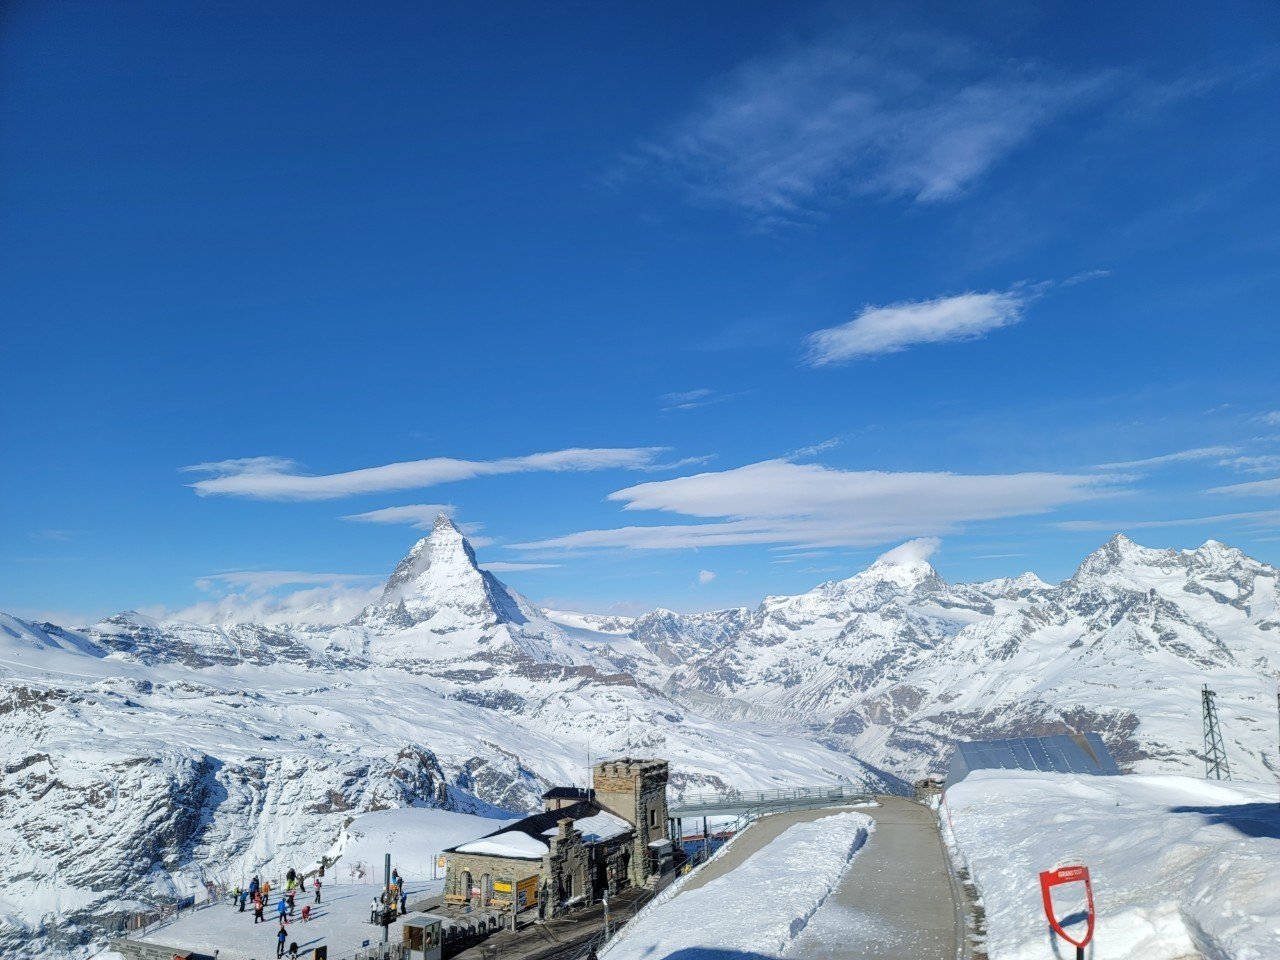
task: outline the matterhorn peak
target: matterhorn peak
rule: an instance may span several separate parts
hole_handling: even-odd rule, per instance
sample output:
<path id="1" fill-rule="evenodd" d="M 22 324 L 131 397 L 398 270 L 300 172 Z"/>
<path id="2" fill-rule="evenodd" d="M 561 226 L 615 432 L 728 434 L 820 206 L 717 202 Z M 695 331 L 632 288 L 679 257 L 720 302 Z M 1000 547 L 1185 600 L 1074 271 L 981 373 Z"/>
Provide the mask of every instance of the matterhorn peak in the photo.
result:
<path id="1" fill-rule="evenodd" d="M 404 604 L 412 614 L 414 605 L 439 603 L 460 590 L 466 593 L 484 592 L 484 577 L 479 569 L 473 549 L 459 529 L 446 514 L 442 513 L 436 517 L 429 535 L 419 540 L 396 567 L 386 584 L 380 601 L 381 605 Z"/>

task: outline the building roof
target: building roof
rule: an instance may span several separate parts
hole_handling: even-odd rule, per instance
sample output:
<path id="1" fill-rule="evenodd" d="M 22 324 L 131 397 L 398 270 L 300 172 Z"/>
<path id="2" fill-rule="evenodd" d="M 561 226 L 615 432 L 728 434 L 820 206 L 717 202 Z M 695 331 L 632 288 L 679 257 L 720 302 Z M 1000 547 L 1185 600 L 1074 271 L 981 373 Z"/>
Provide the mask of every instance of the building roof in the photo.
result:
<path id="1" fill-rule="evenodd" d="M 593 799 L 592 791 L 586 788 L 566 786 L 558 786 L 548 789 L 542 796 L 542 800 L 555 799 L 588 800 Z"/>
<path id="2" fill-rule="evenodd" d="M 605 811 L 596 802 L 582 801 L 560 809 L 534 814 L 482 837 L 447 849 L 445 853 L 465 853 L 508 857 L 518 859 L 540 860 L 550 849 L 546 838 L 556 836 L 560 820 L 572 819 L 587 843 L 594 843 L 613 838 L 633 829 L 631 824 Z M 617 829 L 620 823 L 626 829 Z"/>
<path id="3" fill-rule="evenodd" d="M 982 769 L 1013 769 L 1046 772 L 1075 773 L 1098 775 L 1119 775 L 1121 771 L 1099 735 L 1095 733 L 1086 733 L 957 743 L 945 781 L 948 788 L 964 779 L 972 771 Z"/>
<path id="4" fill-rule="evenodd" d="M 574 821 L 574 827 L 582 833 L 584 840 L 588 843 L 600 843 L 629 833 L 635 830 L 631 823 L 607 811 L 601 810 L 599 813 Z M 558 831 L 558 825 L 543 832 L 543 836 L 554 836 Z"/>

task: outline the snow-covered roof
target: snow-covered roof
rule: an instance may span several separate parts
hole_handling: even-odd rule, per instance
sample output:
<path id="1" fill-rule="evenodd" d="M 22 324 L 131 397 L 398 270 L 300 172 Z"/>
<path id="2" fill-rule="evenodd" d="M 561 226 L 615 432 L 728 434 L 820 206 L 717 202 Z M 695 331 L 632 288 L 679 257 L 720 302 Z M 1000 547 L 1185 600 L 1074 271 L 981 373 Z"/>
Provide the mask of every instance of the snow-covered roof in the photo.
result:
<path id="1" fill-rule="evenodd" d="M 489 855 L 525 859 L 540 859 L 548 853 L 549 848 L 547 844 L 517 829 L 511 829 L 454 847 L 455 852 Z"/>
<path id="2" fill-rule="evenodd" d="M 593 802 L 583 801 L 561 809 L 534 814 L 478 839 L 461 844 L 445 852 L 451 852 L 509 857 L 521 859 L 541 859 L 549 850 L 548 842 L 544 838 L 557 836 L 561 820 L 570 819 L 586 843 L 598 843 L 626 834 L 634 829 L 629 822 L 606 811 Z"/>
<path id="3" fill-rule="evenodd" d="M 605 810 L 594 815 L 574 820 L 574 827 L 581 832 L 584 840 L 589 843 L 602 842 L 631 832 L 633 828 L 629 822 Z M 559 831 L 557 826 L 542 832 L 546 836 L 553 836 Z"/>

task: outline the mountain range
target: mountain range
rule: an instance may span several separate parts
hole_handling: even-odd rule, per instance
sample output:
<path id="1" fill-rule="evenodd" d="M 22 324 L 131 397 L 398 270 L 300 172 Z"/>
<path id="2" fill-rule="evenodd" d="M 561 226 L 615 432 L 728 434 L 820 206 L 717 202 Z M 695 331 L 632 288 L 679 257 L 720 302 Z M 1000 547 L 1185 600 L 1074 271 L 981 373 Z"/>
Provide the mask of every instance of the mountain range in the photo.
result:
<path id="1" fill-rule="evenodd" d="M 1150 550 L 1118 535 L 1085 559 L 1072 578 L 1053 586 L 1030 574 L 982 583 L 948 584 L 926 561 L 892 552 L 860 573 L 795 596 L 766 598 L 759 606 L 685 615 L 661 609 L 636 619 L 541 609 L 481 568 L 463 534 L 443 515 L 392 572 L 379 599 L 347 623 L 194 623 L 122 613 L 76 629 L 0 615 L 0 877 L 0 953 L 9 956 L 71 954 L 135 909 L 187 895 L 207 880 L 235 882 L 251 871 L 341 856 L 348 827 L 361 813 L 414 805 L 493 815 L 535 808 L 548 785 L 585 783 L 589 756 L 626 753 L 668 757 L 675 791 L 845 782 L 880 791 L 904 790 L 912 779 L 944 770 L 956 739 L 1096 729 L 1129 771 L 1195 773 L 1202 770 L 1200 687 L 1216 689 L 1233 772 L 1245 780 L 1274 776 L 1275 679 L 1280 668 L 1279 570 L 1213 540 L 1193 550 Z"/>

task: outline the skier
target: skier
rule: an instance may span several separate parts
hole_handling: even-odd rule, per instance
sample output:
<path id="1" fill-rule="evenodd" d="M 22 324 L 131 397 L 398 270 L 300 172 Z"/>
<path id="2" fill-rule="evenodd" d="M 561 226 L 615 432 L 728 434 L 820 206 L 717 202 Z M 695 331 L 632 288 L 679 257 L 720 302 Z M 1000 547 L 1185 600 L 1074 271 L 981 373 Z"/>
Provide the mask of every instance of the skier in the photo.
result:
<path id="1" fill-rule="evenodd" d="M 260 893 L 254 895 L 254 921 L 255 925 L 260 922 L 265 922 L 264 915 L 264 902 Z"/>
<path id="2" fill-rule="evenodd" d="M 305 923 L 309 922 L 311 911 L 310 905 L 304 905 L 302 908 L 301 915 L 302 921 Z"/>
<path id="3" fill-rule="evenodd" d="M 249 886 L 249 892 L 251 898 L 257 895 L 260 889 L 260 882 L 258 876 L 255 875 L 252 879 Z"/>
<path id="4" fill-rule="evenodd" d="M 287 935 L 285 927 L 282 925 L 277 934 L 277 950 L 276 957 L 281 958 L 284 954 Z"/>
<path id="5" fill-rule="evenodd" d="M 295 894 L 291 891 L 286 895 L 286 899 L 288 906 L 288 912 L 291 919 L 295 908 Z"/>
<path id="6" fill-rule="evenodd" d="M 321 881 L 319 877 L 317 877 L 314 882 L 315 899 L 314 900 L 315 904 L 321 904 Z"/>
<path id="7" fill-rule="evenodd" d="M 262 895 L 265 903 L 269 904 L 269 896 L 271 889 L 271 885 L 269 881 L 264 881 L 261 888 Z"/>
<path id="8" fill-rule="evenodd" d="M 402 916 L 407 912 L 407 893 L 402 885 L 400 889 L 399 906 L 399 911 Z"/>
<path id="9" fill-rule="evenodd" d="M 296 881 L 297 875 L 295 869 L 291 867 L 288 870 L 286 876 L 287 881 Z"/>
<path id="10" fill-rule="evenodd" d="M 247 891 L 241 890 L 239 893 L 239 912 L 244 912 L 249 896 Z"/>
<path id="11" fill-rule="evenodd" d="M 277 911 L 278 917 L 282 923 L 285 921 L 287 910 L 286 900 L 282 899 L 278 901 Z"/>
<path id="12" fill-rule="evenodd" d="M 380 904 L 378 898 L 375 897 L 371 902 L 371 912 L 370 923 L 377 923 L 380 909 Z"/>
<path id="13" fill-rule="evenodd" d="M 289 950 L 289 957 L 293 960 L 297 960 L 299 948 L 297 942 L 291 942 Z"/>

